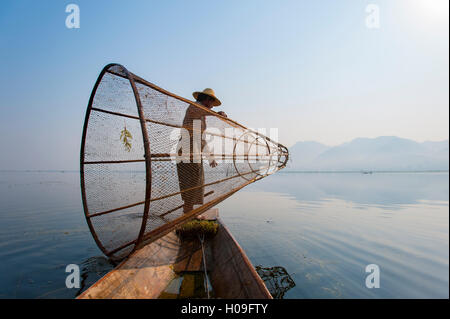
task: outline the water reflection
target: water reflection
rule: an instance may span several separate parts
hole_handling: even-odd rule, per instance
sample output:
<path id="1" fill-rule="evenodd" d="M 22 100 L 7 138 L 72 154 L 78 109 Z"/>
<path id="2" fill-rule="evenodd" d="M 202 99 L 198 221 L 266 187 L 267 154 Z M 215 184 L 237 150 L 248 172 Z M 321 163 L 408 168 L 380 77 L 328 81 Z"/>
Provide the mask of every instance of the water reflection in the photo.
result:
<path id="1" fill-rule="evenodd" d="M 280 264 L 287 268 L 296 286 L 285 293 L 285 298 L 448 298 L 449 269 L 448 265 L 449 255 L 448 173 L 438 174 L 385 174 L 362 184 L 363 179 L 377 177 L 376 173 L 370 175 L 340 174 L 276 174 L 238 193 L 219 205 L 221 216 L 255 265 Z M 365 267 L 373 262 L 381 268 L 381 289 L 367 289 L 365 285 Z"/>
<path id="2" fill-rule="evenodd" d="M 388 206 L 394 210 L 400 205 L 415 204 L 422 200 L 440 201 L 449 202 L 449 177 L 448 172 L 436 173 L 375 173 L 371 174 L 351 173 L 306 173 L 280 172 L 249 187 L 253 190 L 258 190 L 270 192 L 277 192 L 290 195 L 301 201 L 313 202 L 333 198 L 345 200 L 360 204 L 367 205 Z"/>

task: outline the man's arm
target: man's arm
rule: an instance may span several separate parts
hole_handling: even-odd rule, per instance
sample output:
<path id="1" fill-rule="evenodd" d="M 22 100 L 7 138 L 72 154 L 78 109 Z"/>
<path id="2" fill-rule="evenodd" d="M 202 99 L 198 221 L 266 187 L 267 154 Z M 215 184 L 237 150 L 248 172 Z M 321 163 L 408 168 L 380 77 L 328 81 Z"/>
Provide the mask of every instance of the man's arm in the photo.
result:
<path id="1" fill-rule="evenodd" d="M 195 118 L 203 116 L 213 116 L 216 114 L 220 115 L 224 117 L 227 117 L 226 113 L 222 111 L 216 112 L 211 110 L 209 111 L 203 109 L 194 105 L 191 111 L 191 117 Z"/>

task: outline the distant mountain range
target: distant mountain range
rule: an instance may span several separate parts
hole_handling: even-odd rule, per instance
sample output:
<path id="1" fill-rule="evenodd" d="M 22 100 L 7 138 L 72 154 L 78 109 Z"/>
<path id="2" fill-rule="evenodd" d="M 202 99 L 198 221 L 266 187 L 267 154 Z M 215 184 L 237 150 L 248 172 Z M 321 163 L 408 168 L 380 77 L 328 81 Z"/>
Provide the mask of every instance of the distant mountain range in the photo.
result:
<path id="1" fill-rule="evenodd" d="M 332 147 L 313 141 L 298 142 L 293 146 L 289 148 L 290 158 L 288 165 L 288 169 L 300 170 L 360 170 L 364 171 L 397 170 L 403 171 L 412 170 L 449 170 L 449 141 L 431 142 L 427 142 L 419 143 L 412 140 L 391 136 L 383 136 L 375 138 L 357 138 L 347 143 Z"/>

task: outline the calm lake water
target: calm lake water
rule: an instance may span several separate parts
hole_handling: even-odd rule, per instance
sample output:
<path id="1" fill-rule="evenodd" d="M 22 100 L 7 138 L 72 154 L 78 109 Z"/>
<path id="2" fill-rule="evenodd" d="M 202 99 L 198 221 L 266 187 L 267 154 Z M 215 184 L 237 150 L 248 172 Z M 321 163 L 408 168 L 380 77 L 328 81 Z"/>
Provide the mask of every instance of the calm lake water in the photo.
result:
<path id="1" fill-rule="evenodd" d="M 377 173 L 371 174 L 349 173 L 303 173 L 279 172 L 247 187 L 218 205 L 221 217 L 248 255 L 254 265 L 265 267 L 283 266 L 296 284 L 285 293 L 285 298 L 449 298 L 449 173 Z M 80 264 L 84 290 L 113 267 L 96 246 L 88 229 L 83 213 L 77 172 L 0 172 L 0 298 L 74 298 L 79 291 L 65 288 L 65 267 L 69 264 Z M 380 288 L 367 289 L 365 284 L 366 276 L 365 267 L 370 264 L 377 264 L 380 270 Z"/>

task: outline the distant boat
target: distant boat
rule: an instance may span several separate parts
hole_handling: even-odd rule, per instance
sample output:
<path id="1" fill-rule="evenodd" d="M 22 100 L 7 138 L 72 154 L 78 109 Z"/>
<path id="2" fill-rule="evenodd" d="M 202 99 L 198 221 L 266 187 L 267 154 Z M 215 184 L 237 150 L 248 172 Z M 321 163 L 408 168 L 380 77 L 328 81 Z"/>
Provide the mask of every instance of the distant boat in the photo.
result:
<path id="1" fill-rule="evenodd" d="M 362 171 L 362 174 L 372 174 L 372 171 Z"/>

